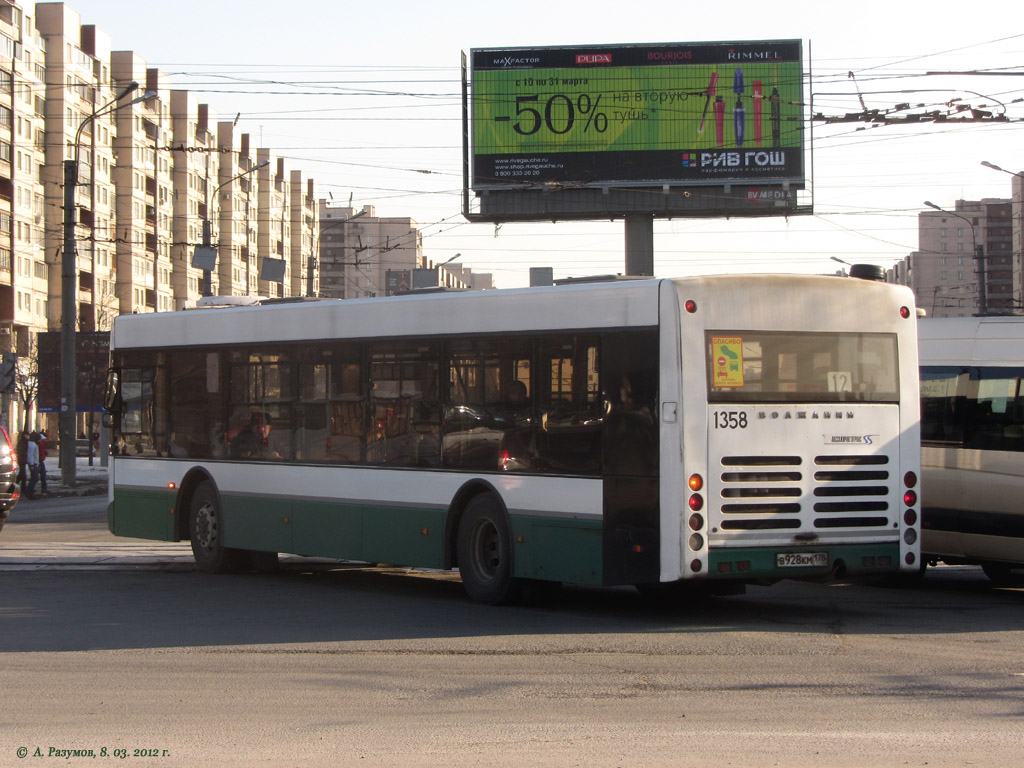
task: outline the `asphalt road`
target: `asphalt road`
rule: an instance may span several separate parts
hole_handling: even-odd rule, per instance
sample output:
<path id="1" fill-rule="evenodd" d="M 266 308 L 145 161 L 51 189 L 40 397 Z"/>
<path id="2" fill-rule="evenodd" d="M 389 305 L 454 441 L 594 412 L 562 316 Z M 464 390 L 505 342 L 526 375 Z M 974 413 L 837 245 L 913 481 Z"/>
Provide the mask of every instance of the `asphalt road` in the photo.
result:
<path id="1" fill-rule="evenodd" d="M 119 540 L 105 533 L 102 497 L 21 505 L 0 535 L 0 691 L 0 766 L 81 761 L 73 750 L 93 751 L 98 760 L 162 766 L 428 766 L 441 765 L 648 766 L 667 765 L 904 766 L 1017 765 L 1024 748 L 1024 590 L 991 588 L 978 568 L 938 568 L 918 588 L 880 588 L 861 585 L 783 583 L 735 597 L 688 604 L 653 604 L 629 589 L 566 588 L 557 600 L 544 606 L 489 608 L 468 603 L 455 575 L 295 560 L 275 575 L 208 576 L 194 571 L 186 546 Z"/>

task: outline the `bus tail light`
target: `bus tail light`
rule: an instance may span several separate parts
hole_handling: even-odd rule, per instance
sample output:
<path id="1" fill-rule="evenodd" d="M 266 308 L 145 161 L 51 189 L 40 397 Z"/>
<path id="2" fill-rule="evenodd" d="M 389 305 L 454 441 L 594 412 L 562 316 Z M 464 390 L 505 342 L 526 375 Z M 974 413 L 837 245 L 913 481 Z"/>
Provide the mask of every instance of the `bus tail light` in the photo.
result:
<path id="1" fill-rule="evenodd" d="M 704 526 L 704 520 L 703 516 L 697 513 L 689 515 L 688 524 L 692 531 L 700 531 Z"/>
<path id="2" fill-rule="evenodd" d="M 912 471 L 907 471 L 904 476 L 904 483 L 905 487 L 910 488 L 916 487 L 917 481 L 917 475 Z"/>
<path id="3" fill-rule="evenodd" d="M 906 319 L 910 318 L 911 314 L 911 310 L 907 306 L 902 306 L 899 311 L 901 318 Z"/>
<path id="4" fill-rule="evenodd" d="M 688 485 L 691 490 L 696 492 L 701 490 L 703 486 L 703 479 L 701 475 L 695 473 L 690 476 L 688 480 Z"/>
<path id="5" fill-rule="evenodd" d="M 694 511 L 698 511 L 702 509 L 703 505 L 703 499 L 701 495 L 694 493 L 689 498 L 688 503 L 690 508 Z"/>
<path id="6" fill-rule="evenodd" d="M 689 299 L 684 302 L 684 307 L 686 312 L 691 314 L 695 313 L 697 309 L 697 305 L 695 301 L 691 299 Z"/>
<path id="7" fill-rule="evenodd" d="M 688 544 L 690 549 L 694 551 L 700 551 L 704 545 L 704 538 L 698 533 L 694 533 L 689 537 Z"/>
<path id="8" fill-rule="evenodd" d="M 917 514 L 915 510 L 911 509 L 906 509 L 904 515 L 904 521 L 906 525 L 911 526 L 915 525 L 917 521 Z"/>
<path id="9" fill-rule="evenodd" d="M 912 545 L 916 543 L 917 539 L 917 532 L 912 528 L 908 528 L 904 533 L 904 540 L 907 545 Z"/>
<path id="10" fill-rule="evenodd" d="M 693 559 L 690 564 L 690 570 L 695 573 L 702 571 L 702 562 L 698 559 Z"/>
<path id="11" fill-rule="evenodd" d="M 906 506 L 910 507 L 917 503 L 917 495 L 915 491 L 911 490 L 907 490 L 904 495 L 903 500 Z"/>

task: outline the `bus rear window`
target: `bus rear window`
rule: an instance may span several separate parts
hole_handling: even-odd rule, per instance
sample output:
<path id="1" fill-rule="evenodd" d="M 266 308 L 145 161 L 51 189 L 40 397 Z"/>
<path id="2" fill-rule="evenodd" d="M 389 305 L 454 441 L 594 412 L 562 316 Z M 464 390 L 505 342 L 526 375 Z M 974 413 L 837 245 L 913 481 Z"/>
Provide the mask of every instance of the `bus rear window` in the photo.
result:
<path id="1" fill-rule="evenodd" d="M 729 331 L 706 331 L 706 362 L 710 402 L 822 403 L 843 402 L 899 402 L 897 339 L 895 334 L 879 333 Z"/>

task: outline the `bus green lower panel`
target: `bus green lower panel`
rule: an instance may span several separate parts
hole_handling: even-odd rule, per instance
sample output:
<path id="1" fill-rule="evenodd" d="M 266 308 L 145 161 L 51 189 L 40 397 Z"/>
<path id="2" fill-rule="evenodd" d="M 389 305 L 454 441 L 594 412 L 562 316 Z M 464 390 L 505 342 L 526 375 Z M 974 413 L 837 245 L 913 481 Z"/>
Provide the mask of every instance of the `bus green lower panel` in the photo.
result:
<path id="1" fill-rule="evenodd" d="M 175 493 L 163 490 L 126 489 L 115 489 L 114 500 L 108 507 L 108 528 L 113 535 L 135 538 L 169 541 L 175 541 L 175 516 L 174 511 Z"/>
<path id="2" fill-rule="evenodd" d="M 294 553 L 303 555 L 375 562 L 384 562 L 432 568 L 442 567 L 444 526 L 447 512 L 443 509 L 437 509 L 323 501 L 293 501 L 276 498 L 267 499 L 244 496 L 225 496 L 225 541 L 230 547 Z"/>
<path id="3" fill-rule="evenodd" d="M 837 545 L 796 548 L 781 546 L 777 547 L 722 549 L 712 550 L 709 555 L 709 578 L 779 579 L 817 578 L 834 572 L 841 562 L 843 572 L 849 576 L 892 573 L 899 569 L 900 561 L 900 549 L 898 544 L 867 544 L 863 545 Z M 780 567 L 777 563 L 777 555 L 785 553 L 826 553 L 828 566 L 798 566 Z"/>
<path id="4" fill-rule="evenodd" d="M 603 576 L 602 569 L 603 545 L 601 520 L 592 521 L 516 516 L 512 518 L 515 575 L 519 577 L 585 584 L 601 584 Z"/>
<path id="5" fill-rule="evenodd" d="M 424 568 L 444 568 L 447 509 L 326 501 L 299 501 L 281 497 L 222 494 L 224 542 L 229 547 L 371 562 L 384 562 Z M 516 577 L 587 584 L 602 584 L 603 537 L 601 520 L 575 520 L 517 515 L 512 517 L 515 573 Z M 161 490 L 115 489 L 115 502 L 108 507 L 108 526 L 117 536 L 175 541 L 174 493 Z"/>
<path id="6" fill-rule="evenodd" d="M 224 540 L 226 545 L 233 548 L 280 552 L 292 552 L 292 535 L 291 519 L 292 513 L 292 500 L 280 497 L 244 496 L 221 494 L 224 522 Z"/>

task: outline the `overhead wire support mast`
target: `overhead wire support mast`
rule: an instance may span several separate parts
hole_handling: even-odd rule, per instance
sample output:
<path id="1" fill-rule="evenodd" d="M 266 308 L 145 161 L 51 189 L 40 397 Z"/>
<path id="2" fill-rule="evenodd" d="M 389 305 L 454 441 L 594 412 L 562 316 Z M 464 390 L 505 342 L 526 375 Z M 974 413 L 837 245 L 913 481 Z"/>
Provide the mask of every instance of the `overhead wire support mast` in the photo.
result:
<path id="1" fill-rule="evenodd" d="M 76 444 L 77 392 L 76 329 L 78 313 L 77 297 L 78 270 L 75 237 L 76 213 L 75 189 L 78 183 L 80 142 L 84 128 L 92 121 L 118 110 L 156 97 L 156 92 L 151 91 L 122 104 L 121 100 L 138 89 L 139 84 L 133 80 L 114 99 L 90 113 L 78 125 L 70 158 L 63 161 L 64 185 L 63 232 L 64 239 L 61 266 L 61 370 L 60 374 L 61 396 L 59 419 L 59 460 L 62 484 L 74 486 L 76 482 Z"/>

